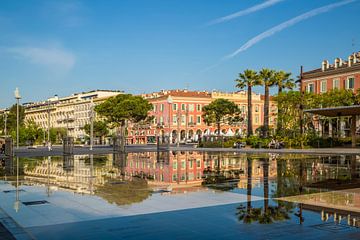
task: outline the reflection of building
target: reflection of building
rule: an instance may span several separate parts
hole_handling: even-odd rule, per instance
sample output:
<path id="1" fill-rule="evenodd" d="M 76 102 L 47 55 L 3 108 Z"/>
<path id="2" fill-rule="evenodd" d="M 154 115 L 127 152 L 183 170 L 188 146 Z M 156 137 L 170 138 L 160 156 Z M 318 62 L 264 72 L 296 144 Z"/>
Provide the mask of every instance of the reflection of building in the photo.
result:
<path id="1" fill-rule="evenodd" d="M 145 177 L 149 180 L 149 184 L 160 185 L 170 185 L 173 187 L 178 186 L 178 187 L 186 185 L 200 185 L 202 181 L 202 176 L 204 169 L 203 154 L 198 152 L 169 152 L 159 158 L 155 154 L 163 154 L 165 153 L 147 152 L 145 153 L 136 153 L 128 154 L 126 167 L 125 168 L 125 172 L 130 176 L 136 176 Z"/>
<path id="2" fill-rule="evenodd" d="M 28 164 L 24 164 L 24 179 L 29 184 L 37 183 L 38 184 L 55 186 L 61 188 L 73 190 L 79 193 L 90 193 L 94 191 L 97 185 L 101 185 L 105 184 L 107 178 L 112 178 L 119 175 L 118 169 L 113 166 L 111 157 L 102 157 L 105 161 L 104 165 L 91 164 L 91 158 L 87 155 L 78 155 L 73 157 L 65 156 L 62 158 L 58 157 L 46 158 L 43 160 L 36 162 L 36 165 Z"/>
<path id="3" fill-rule="evenodd" d="M 84 126 L 90 123 L 91 100 L 93 100 L 94 104 L 98 104 L 110 97 L 115 96 L 122 92 L 117 91 L 97 90 L 83 93 L 77 93 L 67 97 L 60 98 L 57 96 L 50 98 L 46 101 L 24 104 L 25 108 L 25 121 L 32 121 L 44 129 L 48 129 L 48 116 L 50 113 L 50 126 L 53 128 L 67 128 L 70 136 L 83 139 L 85 136 Z"/>
<path id="4" fill-rule="evenodd" d="M 141 95 L 154 105 L 151 113 L 154 117 L 153 123 L 142 126 L 135 125 L 130 128 L 128 141 L 131 143 L 140 143 L 153 142 L 155 135 L 168 136 L 171 132 L 172 142 L 176 141 L 177 136 L 179 133 L 181 142 L 190 141 L 196 141 L 200 137 L 208 135 L 215 135 L 217 130 L 216 126 L 208 126 L 203 122 L 202 115 L 203 113 L 202 108 L 216 99 L 223 98 L 230 100 L 236 103 L 240 108 L 244 121 L 230 126 L 222 126 L 222 135 L 231 136 L 245 134 L 246 130 L 247 112 L 247 92 L 242 91 L 231 93 L 198 91 L 178 90 L 171 90 L 167 91 L 162 91 Z M 263 125 L 263 117 L 264 99 L 262 95 L 253 93 L 252 101 L 253 109 L 253 130 Z M 274 101 L 270 101 L 270 126 L 275 126 L 277 108 Z"/>

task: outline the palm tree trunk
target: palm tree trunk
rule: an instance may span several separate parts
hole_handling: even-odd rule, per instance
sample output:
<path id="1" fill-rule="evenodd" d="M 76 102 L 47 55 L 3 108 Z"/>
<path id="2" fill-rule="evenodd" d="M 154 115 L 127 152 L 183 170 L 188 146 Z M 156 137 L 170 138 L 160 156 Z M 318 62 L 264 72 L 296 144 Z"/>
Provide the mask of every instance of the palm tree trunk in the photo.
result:
<path id="1" fill-rule="evenodd" d="M 247 160 L 247 210 L 248 214 L 250 213 L 251 209 L 251 203 L 252 185 L 252 159 L 248 157 Z"/>
<path id="2" fill-rule="evenodd" d="M 250 86 L 248 86 L 248 114 L 247 135 L 248 137 L 252 135 L 253 134 L 252 123 L 252 87 Z"/>
<path id="3" fill-rule="evenodd" d="M 269 198 L 269 178 L 268 180 L 269 172 L 269 159 L 267 158 L 264 159 L 263 167 L 263 171 L 264 187 L 264 213 L 267 213 L 268 211 L 269 201 L 268 196 Z"/>
<path id="4" fill-rule="evenodd" d="M 280 107 L 278 105 L 277 108 L 278 106 L 277 115 L 277 134 L 282 128 L 282 111 Z M 280 86 L 278 86 L 278 97 L 282 92 L 282 87 Z"/>
<path id="5" fill-rule="evenodd" d="M 265 85 L 265 93 L 264 110 L 264 137 L 268 137 L 269 125 L 269 87 L 266 83 Z"/>

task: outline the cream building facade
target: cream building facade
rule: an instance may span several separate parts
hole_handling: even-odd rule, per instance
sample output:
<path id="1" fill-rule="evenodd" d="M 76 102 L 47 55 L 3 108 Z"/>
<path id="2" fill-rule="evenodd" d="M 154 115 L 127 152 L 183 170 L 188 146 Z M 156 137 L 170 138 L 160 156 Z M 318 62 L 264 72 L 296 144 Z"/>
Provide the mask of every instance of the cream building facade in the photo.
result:
<path id="1" fill-rule="evenodd" d="M 24 104 L 25 110 L 25 122 L 33 122 L 44 129 L 51 128 L 63 128 L 67 129 L 69 135 L 77 139 L 83 139 L 85 136 L 84 126 L 90 123 L 92 112 L 95 114 L 92 110 L 94 106 L 104 101 L 109 98 L 123 93 L 119 91 L 101 90 L 92 91 L 80 93 L 76 93 L 70 96 L 60 98 L 57 96 L 50 98 L 45 101 L 33 103 L 28 103 Z"/>

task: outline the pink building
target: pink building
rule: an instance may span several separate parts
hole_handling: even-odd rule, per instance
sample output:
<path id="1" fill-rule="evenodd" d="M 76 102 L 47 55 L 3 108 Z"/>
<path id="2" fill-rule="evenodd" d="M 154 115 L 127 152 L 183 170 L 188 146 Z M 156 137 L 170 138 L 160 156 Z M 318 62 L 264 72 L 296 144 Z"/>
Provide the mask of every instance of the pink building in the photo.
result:
<path id="1" fill-rule="evenodd" d="M 244 120 L 243 122 L 231 126 L 227 125 L 221 127 L 222 135 L 226 136 L 243 135 L 246 133 L 247 109 L 247 93 L 242 91 L 231 93 L 181 90 L 170 90 L 141 95 L 145 98 L 153 105 L 153 111 L 150 113 L 154 116 L 153 123 L 146 125 L 134 125 L 129 127 L 128 141 L 130 144 L 137 143 L 144 143 L 155 142 L 155 136 L 169 136 L 169 133 L 174 144 L 178 139 L 178 132 L 180 142 L 186 142 L 197 141 L 200 137 L 217 134 L 217 130 L 216 126 L 209 126 L 204 123 L 202 118 L 203 108 L 214 100 L 220 98 L 224 98 L 234 102 L 240 107 Z M 263 117 L 264 99 L 262 95 L 253 93 L 253 128 L 254 130 L 263 125 Z M 275 125 L 277 109 L 275 102 L 270 101 L 270 127 Z"/>

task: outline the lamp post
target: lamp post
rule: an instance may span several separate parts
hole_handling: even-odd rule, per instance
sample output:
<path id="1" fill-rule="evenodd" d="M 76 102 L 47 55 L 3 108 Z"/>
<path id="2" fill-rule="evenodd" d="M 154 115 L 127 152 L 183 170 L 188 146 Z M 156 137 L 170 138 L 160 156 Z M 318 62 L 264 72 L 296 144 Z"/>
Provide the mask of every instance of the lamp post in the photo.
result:
<path id="1" fill-rule="evenodd" d="M 169 144 L 170 146 L 171 132 L 171 125 L 170 127 L 171 121 L 171 107 L 173 103 L 173 100 L 170 95 L 169 95 L 167 99 L 167 103 L 169 104 L 169 111 L 168 115 L 169 113 L 168 120 L 168 127 L 169 135 L 168 135 L 169 137 L 168 142 L 169 140 Z"/>
<path id="2" fill-rule="evenodd" d="M 14 92 L 14 95 L 17 102 L 17 128 L 16 132 L 17 144 L 17 150 L 19 147 L 19 102 L 21 98 L 18 88 L 16 88 Z"/>
<path id="3" fill-rule="evenodd" d="M 19 193 L 19 157 L 16 157 L 17 163 L 17 170 L 16 174 L 17 172 L 16 179 L 16 192 L 14 206 L 15 211 L 18 212 L 20 208 Z"/>
<path id="4" fill-rule="evenodd" d="M 91 152 L 93 149 L 93 117 L 94 119 L 93 114 L 94 116 L 93 107 L 94 107 L 93 103 L 93 99 L 91 99 L 90 108 L 90 148 Z"/>
<path id="5" fill-rule="evenodd" d="M 50 116 L 51 118 L 50 113 L 50 100 L 48 100 L 48 110 L 47 108 L 48 116 L 48 124 L 47 133 L 48 131 L 47 135 L 48 133 L 47 139 L 48 151 L 51 151 L 51 147 L 50 136 Z"/>

